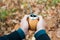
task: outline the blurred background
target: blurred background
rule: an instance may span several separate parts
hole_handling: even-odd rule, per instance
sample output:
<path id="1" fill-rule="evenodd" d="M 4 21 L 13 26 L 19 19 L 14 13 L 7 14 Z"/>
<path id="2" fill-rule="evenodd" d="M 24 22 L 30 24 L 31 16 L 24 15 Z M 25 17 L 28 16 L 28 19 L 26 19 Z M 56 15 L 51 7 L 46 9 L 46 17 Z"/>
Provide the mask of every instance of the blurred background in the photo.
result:
<path id="1" fill-rule="evenodd" d="M 45 28 L 46 28 L 46 31 L 49 36 L 51 39 L 52 40 L 60 40 L 60 0 L 0 0 L 0 36 L 7 35 L 14 31 L 16 30 L 14 29 L 16 29 L 20 26 L 20 22 L 21 20 L 24 16 L 24 15 L 28 14 L 26 15 L 30 14 L 30 10 L 29 5 L 30 3 L 33 13 L 34 13 L 38 15 L 42 15 L 43 17 L 46 22 L 46 24 L 47 24 Z M 27 40 L 33 40 L 31 38 Z M 32 37 L 31 35 L 30 37 Z M 30 32 L 31 34 L 31 31 Z M 33 34 L 33 33 L 32 32 L 32 34 Z"/>

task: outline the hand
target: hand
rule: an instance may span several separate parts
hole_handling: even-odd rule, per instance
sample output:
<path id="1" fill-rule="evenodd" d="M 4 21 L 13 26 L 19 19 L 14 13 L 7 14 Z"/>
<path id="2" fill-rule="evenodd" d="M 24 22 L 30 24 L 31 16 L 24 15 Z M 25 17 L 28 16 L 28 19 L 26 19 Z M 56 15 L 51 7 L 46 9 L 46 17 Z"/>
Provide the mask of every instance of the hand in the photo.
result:
<path id="1" fill-rule="evenodd" d="M 37 24 L 37 31 L 45 29 L 45 22 L 43 18 L 41 17 L 43 16 L 39 16 L 39 22 Z"/>
<path id="2" fill-rule="evenodd" d="M 27 19 L 28 15 L 25 15 L 23 19 L 21 21 L 20 26 L 24 33 L 27 34 L 28 30 L 28 23 Z"/>

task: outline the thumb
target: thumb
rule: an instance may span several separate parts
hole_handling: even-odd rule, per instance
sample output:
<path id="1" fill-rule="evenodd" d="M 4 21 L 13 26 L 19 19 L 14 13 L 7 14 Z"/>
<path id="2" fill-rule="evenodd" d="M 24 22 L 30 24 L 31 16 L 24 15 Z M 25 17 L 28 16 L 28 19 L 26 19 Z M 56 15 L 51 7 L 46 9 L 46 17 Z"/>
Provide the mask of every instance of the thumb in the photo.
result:
<path id="1" fill-rule="evenodd" d="M 39 17 L 39 21 L 43 21 L 43 17 L 40 15 L 41 16 L 37 16 Z"/>
<path id="2" fill-rule="evenodd" d="M 27 20 L 27 19 L 29 15 L 25 15 L 21 21 Z"/>

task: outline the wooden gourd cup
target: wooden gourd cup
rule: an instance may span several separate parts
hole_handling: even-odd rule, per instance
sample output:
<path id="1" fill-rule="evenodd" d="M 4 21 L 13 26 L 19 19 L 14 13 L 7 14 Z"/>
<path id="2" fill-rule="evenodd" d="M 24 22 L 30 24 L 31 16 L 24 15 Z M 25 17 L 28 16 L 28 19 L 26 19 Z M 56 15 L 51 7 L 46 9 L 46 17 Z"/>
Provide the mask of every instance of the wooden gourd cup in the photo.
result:
<path id="1" fill-rule="evenodd" d="M 38 20 L 38 16 L 36 15 L 30 15 L 28 19 L 29 27 L 30 30 L 34 30 L 35 31 L 37 26 Z"/>

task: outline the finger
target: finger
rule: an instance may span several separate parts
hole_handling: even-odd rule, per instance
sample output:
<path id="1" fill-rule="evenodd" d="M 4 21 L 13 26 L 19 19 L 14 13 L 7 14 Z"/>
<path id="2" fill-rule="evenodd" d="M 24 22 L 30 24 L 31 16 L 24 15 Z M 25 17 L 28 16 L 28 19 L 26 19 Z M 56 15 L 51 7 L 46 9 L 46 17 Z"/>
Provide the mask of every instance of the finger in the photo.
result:
<path id="1" fill-rule="evenodd" d="M 44 18 L 40 15 L 41 16 L 37 16 L 39 17 L 39 21 L 43 19 Z"/>
<path id="2" fill-rule="evenodd" d="M 27 19 L 29 15 L 25 15 L 22 20 L 24 21 L 27 20 Z"/>
<path id="3" fill-rule="evenodd" d="M 30 16 L 29 15 L 25 15 L 23 19 L 27 20 L 26 19 Z"/>

